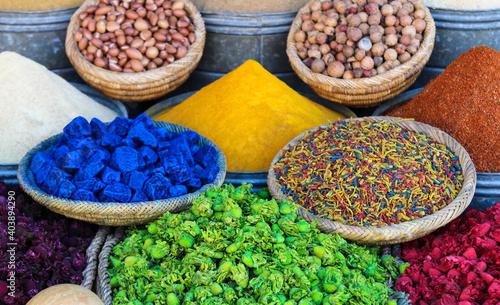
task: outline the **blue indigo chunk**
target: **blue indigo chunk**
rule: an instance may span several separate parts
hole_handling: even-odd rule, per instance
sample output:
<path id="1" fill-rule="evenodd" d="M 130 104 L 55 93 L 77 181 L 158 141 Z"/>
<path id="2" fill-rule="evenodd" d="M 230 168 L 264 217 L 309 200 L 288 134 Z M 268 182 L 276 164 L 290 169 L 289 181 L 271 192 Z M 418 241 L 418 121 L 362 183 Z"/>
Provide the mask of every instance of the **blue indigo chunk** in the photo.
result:
<path id="1" fill-rule="evenodd" d="M 128 186 L 124 184 L 120 183 L 114 183 L 106 186 L 102 192 L 103 195 L 113 199 L 117 201 L 118 202 L 129 202 L 132 196 L 132 192 Z"/>
<path id="2" fill-rule="evenodd" d="M 154 128 L 154 123 L 148 115 L 144 113 L 143 113 L 139 115 L 133 120 L 133 124 L 131 125 L 143 124 L 145 128 L 149 130 L 153 130 L 155 127 Z"/>
<path id="3" fill-rule="evenodd" d="M 75 193 L 77 189 L 76 187 L 71 181 L 63 179 L 64 180 L 62 180 L 56 195 L 57 197 L 66 198 L 71 198 L 74 193 Z"/>
<path id="4" fill-rule="evenodd" d="M 60 185 L 63 180 L 69 180 L 73 177 L 72 176 L 66 172 L 56 167 L 52 167 L 46 178 L 44 183 L 42 184 L 41 189 L 50 194 L 55 195 L 56 195 Z"/>
<path id="5" fill-rule="evenodd" d="M 163 166 L 159 166 L 155 168 L 154 168 L 152 172 L 153 175 L 158 173 L 159 174 L 164 175 L 162 176 L 166 176 L 166 172 L 164 167 Z"/>
<path id="6" fill-rule="evenodd" d="M 123 117 L 117 117 L 108 125 L 108 130 L 113 132 L 117 135 L 121 137 L 125 137 L 127 134 L 131 126 L 133 121 L 127 118 Z"/>
<path id="7" fill-rule="evenodd" d="M 100 192 L 102 190 L 106 187 L 106 184 L 100 179 L 96 177 L 89 179 L 82 188 L 83 189 L 88 190 L 94 193 Z"/>
<path id="8" fill-rule="evenodd" d="M 58 147 L 51 152 L 50 154 L 50 158 L 54 161 L 56 165 L 61 163 L 61 159 L 63 159 L 66 154 L 71 151 L 69 147 L 65 145 L 61 145 L 63 146 Z"/>
<path id="9" fill-rule="evenodd" d="M 178 153 L 182 154 L 182 155 L 187 162 L 189 166 L 194 166 L 194 160 L 189 147 L 186 136 L 182 135 L 181 135 L 176 138 L 170 141 L 171 151 L 174 153 Z"/>
<path id="10" fill-rule="evenodd" d="M 164 151 L 168 151 L 170 148 L 170 143 L 167 141 L 160 141 L 159 143 L 158 141 L 157 151 L 159 152 Z"/>
<path id="11" fill-rule="evenodd" d="M 137 123 L 132 127 L 128 133 L 126 138 L 131 140 L 138 145 L 144 145 L 153 148 L 157 147 L 158 142 L 155 136 L 150 132 L 147 129 L 143 123 Z"/>
<path id="12" fill-rule="evenodd" d="M 122 141 L 122 137 L 113 132 L 107 132 L 102 135 L 101 141 L 101 145 L 104 147 L 112 147 L 116 146 Z"/>
<path id="13" fill-rule="evenodd" d="M 145 163 L 145 165 L 143 166 L 154 165 L 158 160 L 158 154 L 151 148 L 147 146 L 142 146 L 137 149 L 138 153 L 139 152 L 143 159 Z"/>
<path id="14" fill-rule="evenodd" d="M 203 184 L 213 183 L 215 180 L 219 171 L 219 169 L 217 165 L 213 163 L 212 164 L 203 170 L 200 174 L 200 178 Z"/>
<path id="15" fill-rule="evenodd" d="M 200 136 L 197 132 L 189 130 L 183 133 L 183 134 L 186 138 L 188 143 L 191 145 L 193 145 L 199 140 Z"/>
<path id="16" fill-rule="evenodd" d="M 73 194 L 71 198 L 75 200 L 96 202 L 99 200 L 95 197 L 94 193 L 88 190 L 81 189 L 77 189 Z"/>
<path id="17" fill-rule="evenodd" d="M 146 196 L 151 200 L 157 200 L 167 198 L 168 194 L 168 188 L 173 185 L 170 180 L 166 177 L 160 174 L 155 174 L 145 182 L 143 190 Z"/>
<path id="18" fill-rule="evenodd" d="M 147 177 L 143 172 L 135 171 L 134 171 L 130 173 L 129 178 L 128 184 L 129 188 L 136 192 L 142 190 Z"/>
<path id="19" fill-rule="evenodd" d="M 121 178 L 121 173 L 109 167 L 105 167 L 105 168 L 101 174 L 101 178 L 104 183 L 107 184 L 111 184 L 114 182 L 120 182 Z"/>
<path id="20" fill-rule="evenodd" d="M 110 167 L 123 173 L 127 173 L 138 169 L 139 165 L 139 153 L 134 149 L 126 146 L 122 146 L 117 148 L 113 153 L 109 164 Z"/>
<path id="21" fill-rule="evenodd" d="M 95 148 L 90 151 L 87 155 L 88 163 L 100 162 L 106 165 L 108 164 L 111 158 L 111 154 L 106 150 L 103 148 Z M 85 149 L 83 152 L 85 156 Z"/>
<path id="22" fill-rule="evenodd" d="M 137 191 L 139 192 L 135 192 L 130 201 L 131 202 L 144 202 L 149 200 L 147 196 L 141 191 Z"/>
<path id="23" fill-rule="evenodd" d="M 205 146 L 201 148 L 200 148 L 196 154 L 194 156 L 194 160 L 205 168 L 212 163 L 214 163 L 217 158 L 217 152 L 213 146 Z"/>
<path id="24" fill-rule="evenodd" d="M 60 167 L 67 172 L 71 174 L 75 174 L 79 169 L 82 165 L 85 159 L 81 150 L 74 150 L 76 151 L 71 151 L 66 154 L 62 159 L 60 163 Z"/>
<path id="25" fill-rule="evenodd" d="M 167 142 L 170 138 L 170 134 L 171 134 L 167 127 L 159 127 L 154 130 L 154 133 L 159 143 L 160 142 Z"/>
<path id="26" fill-rule="evenodd" d="M 97 162 L 93 162 L 88 164 L 83 168 L 80 169 L 75 176 L 75 180 L 81 181 L 90 179 L 97 176 L 105 167 L 105 166 L 102 162 L 98 161 Z"/>
<path id="27" fill-rule="evenodd" d="M 169 187 L 168 191 L 169 193 L 169 197 L 178 197 L 184 195 L 188 193 L 187 187 L 181 184 L 180 185 L 176 185 Z"/>
<path id="28" fill-rule="evenodd" d="M 185 185 L 188 189 L 191 192 L 198 189 L 202 186 L 202 183 L 200 179 L 198 178 L 192 178 L 188 180 L 184 182 L 183 181 L 183 185 Z"/>
<path id="29" fill-rule="evenodd" d="M 98 140 L 96 139 L 101 139 L 102 135 L 107 132 L 107 125 L 105 124 L 97 118 L 93 118 L 90 123 L 91 127 L 91 135 L 93 139 Z"/>
<path id="30" fill-rule="evenodd" d="M 182 154 L 176 153 L 178 154 L 171 154 L 168 159 L 164 159 L 163 163 L 163 167 L 164 167 L 167 174 L 174 184 L 179 184 L 191 178 L 193 178 L 193 174 L 187 162 L 184 158 Z"/>
<path id="31" fill-rule="evenodd" d="M 30 170 L 35 174 L 39 171 L 42 166 L 46 163 L 50 164 L 51 162 L 51 160 L 50 155 L 44 152 L 37 152 L 33 157 L 30 166 Z"/>
<path id="32" fill-rule="evenodd" d="M 84 117 L 80 116 L 74 119 L 67 125 L 63 128 L 63 131 L 66 136 L 68 140 L 77 138 L 81 138 L 86 137 L 91 135 L 91 126 Z"/>
<path id="33" fill-rule="evenodd" d="M 35 178 L 36 178 L 36 182 L 40 187 L 45 182 L 49 173 L 53 167 L 50 163 L 46 162 L 48 163 L 44 163 L 41 168 L 37 171 Z"/>

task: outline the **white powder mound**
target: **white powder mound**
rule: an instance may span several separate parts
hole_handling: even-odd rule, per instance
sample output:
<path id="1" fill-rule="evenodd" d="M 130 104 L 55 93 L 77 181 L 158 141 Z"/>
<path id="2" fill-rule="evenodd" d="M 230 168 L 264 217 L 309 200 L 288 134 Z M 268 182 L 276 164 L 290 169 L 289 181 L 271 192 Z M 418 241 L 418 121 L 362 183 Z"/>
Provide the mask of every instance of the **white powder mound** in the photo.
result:
<path id="1" fill-rule="evenodd" d="M 112 110 L 100 104 L 79 91 L 62 78 L 39 64 L 14 52 L 1 52 L 0 57 L 0 106 L 2 116 L 0 126 L 0 164 L 14 164 L 19 163 L 22 157 L 32 148 L 47 138 L 62 132 L 64 127 L 77 116 L 84 116 L 89 122 L 94 116 L 105 122 L 112 121 L 118 114 Z"/>
<path id="2" fill-rule="evenodd" d="M 424 4 L 429 7 L 442 8 L 452 9 L 471 10 L 479 10 L 496 9 L 500 9 L 500 0 L 423 0 Z"/>

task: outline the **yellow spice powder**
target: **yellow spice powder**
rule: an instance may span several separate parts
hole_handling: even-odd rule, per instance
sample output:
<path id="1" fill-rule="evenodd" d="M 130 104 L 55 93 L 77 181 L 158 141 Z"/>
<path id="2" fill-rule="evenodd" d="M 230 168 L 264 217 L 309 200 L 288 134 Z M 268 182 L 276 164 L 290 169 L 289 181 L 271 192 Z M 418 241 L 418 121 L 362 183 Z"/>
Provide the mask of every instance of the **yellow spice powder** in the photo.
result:
<path id="1" fill-rule="evenodd" d="M 158 115 L 154 119 L 175 123 L 192 129 L 213 141 L 226 155 L 228 171 L 249 172 L 268 170 L 274 157 L 288 142 L 301 133 L 309 129 L 333 121 L 345 118 L 342 114 L 337 113 L 302 96 L 266 70 L 257 61 L 249 60 L 235 70 L 207 86 L 177 106 Z"/>

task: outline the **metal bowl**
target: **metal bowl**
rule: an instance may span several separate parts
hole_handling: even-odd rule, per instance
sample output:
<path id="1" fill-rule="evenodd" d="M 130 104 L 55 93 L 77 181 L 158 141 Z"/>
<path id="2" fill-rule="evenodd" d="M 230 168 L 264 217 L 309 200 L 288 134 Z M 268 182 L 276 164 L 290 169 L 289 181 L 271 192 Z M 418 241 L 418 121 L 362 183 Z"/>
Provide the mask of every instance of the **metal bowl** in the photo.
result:
<path id="1" fill-rule="evenodd" d="M 240 185 L 244 182 L 253 184 L 255 190 L 267 186 L 267 179 L 268 171 L 246 172 L 227 171 L 224 183 L 230 183 L 234 185 Z M 144 112 L 153 119 L 156 116 L 167 111 L 190 97 L 198 91 L 193 91 L 169 98 L 154 105 Z M 298 92 L 314 102 L 341 114 L 349 118 L 353 118 L 357 117 L 355 113 L 347 107 L 312 94 L 305 94 Z"/>
<path id="2" fill-rule="evenodd" d="M 500 173 L 491 173 L 477 172 L 476 189 L 472 200 L 470 206 L 477 209 L 483 210 L 488 207 L 492 206 L 500 201 Z M 418 88 L 401 94 L 394 98 L 380 105 L 375 111 L 373 115 L 378 116 L 384 115 L 389 110 L 408 102 L 420 92 L 424 88 Z"/>
<path id="3" fill-rule="evenodd" d="M 69 83 L 81 92 L 85 94 L 91 98 L 95 101 L 109 108 L 118 114 L 119 116 L 128 117 L 128 113 L 126 108 L 122 102 L 109 98 L 98 92 L 94 89 L 87 85 L 75 83 Z M 17 176 L 18 168 L 18 164 L 7 164 L 3 163 L 5 164 L 0 164 L 0 180 L 3 179 L 3 183 L 11 185 L 18 184 Z"/>

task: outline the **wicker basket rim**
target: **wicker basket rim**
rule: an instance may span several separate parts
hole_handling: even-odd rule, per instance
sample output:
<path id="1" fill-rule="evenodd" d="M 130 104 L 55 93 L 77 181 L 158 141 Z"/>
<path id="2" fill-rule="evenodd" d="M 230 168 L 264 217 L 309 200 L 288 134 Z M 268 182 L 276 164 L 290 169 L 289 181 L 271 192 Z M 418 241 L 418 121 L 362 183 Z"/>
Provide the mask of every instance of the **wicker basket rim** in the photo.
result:
<path id="1" fill-rule="evenodd" d="M 177 203 L 177 205 L 181 204 L 183 199 L 193 200 L 200 195 L 207 189 L 213 186 L 222 184 L 225 178 L 226 170 L 226 160 L 224 155 L 218 146 L 209 139 L 201 135 L 197 143 L 204 142 L 204 146 L 212 145 L 217 153 L 218 157 L 216 162 L 219 167 L 219 171 L 214 182 L 209 184 L 206 184 L 196 191 L 182 196 L 158 200 L 141 202 L 127 203 L 112 202 L 106 203 L 67 199 L 54 196 L 47 193 L 40 188 L 33 179 L 33 174 L 29 168 L 33 156 L 39 151 L 45 151 L 53 147 L 62 134 L 62 132 L 43 141 L 29 151 L 22 159 L 19 165 L 18 174 L 18 178 L 20 186 L 25 192 L 34 198 L 38 197 L 38 202 L 48 208 L 55 207 L 61 208 L 67 213 L 66 216 L 85 214 L 89 211 L 82 211 L 78 212 L 74 211 L 75 206 L 85 207 L 92 210 L 93 214 L 99 214 L 103 216 L 114 216 L 125 219 L 132 219 L 136 216 L 137 219 L 144 218 L 144 215 L 140 217 L 136 215 L 123 215 L 123 211 L 133 211 L 140 213 L 148 208 L 152 208 L 149 213 L 150 214 L 161 212 L 165 212 L 168 210 L 158 208 L 160 204 Z M 191 130 L 183 126 L 171 123 L 160 121 L 154 121 L 155 126 L 161 127 L 174 128 L 184 131 Z"/>
<path id="2" fill-rule="evenodd" d="M 296 65 L 303 77 L 311 81 L 315 81 L 319 80 L 322 83 L 338 86 L 342 88 L 349 88 L 349 85 L 355 84 L 359 85 L 374 86 L 389 82 L 397 79 L 417 67 L 419 62 L 425 59 L 429 50 L 433 48 L 436 32 L 434 20 L 429 10 L 421 0 L 409 0 L 414 4 L 416 8 L 422 8 L 426 13 L 425 21 L 427 23 L 424 31 L 423 40 L 418 50 L 412 57 L 413 60 L 419 59 L 415 64 L 410 60 L 382 74 L 367 78 L 352 79 L 348 80 L 330 77 L 319 73 L 315 73 L 304 64 L 298 56 L 294 36 L 295 31 L 293 31 L 294 27 L 302 24 L 302 14 L 311 12 L 310 8 L 311 2 L 307 3 L 304 7 L 300 9 L 292 24 L 287 40 L 287 53 L 290 58 L 292 65 Z"/>
<path id="3" fill-rule="evenodd" d="M 168 76 L 175 75 L 186 69 L 185 63 L 190 66 L 201 58 L 202 51 L 197 50 L 203 50 L 205 42 L 205 25 L 203 20 L 201 14 L 190 0 L 182 0 L 185 4 L 185 9 L 192 19 L 195 26 L 195 30 L 196 40 L 188 49 L 186 56 L 179 60 L 177 60 L 167 66 L 141 72 L 127 73 L 113 71 L 98 67 L 87 60 L 81 53 L 73 36 L 80 26 L 82 21 L 79 19 L 79 15 L 84 12 L 88 6 L 98 4 L 100 0 L 86 0 L 73 15 L 68 26 L 66 38 L 66 53 L 71 62 L 78 58 L 82 70 L 87 71 L 95 71 L 99 73 L 91 75 L 105 82 L 109 81 L 105 75 L 109 75 L 116 82 L 123 84 L 144 84 L 156 81 L 160 81 Z M 99 77 L 101 75 L 104 77 Z"/>
<path id="4" fill-rule="evenodd" d="M 394 224 L 378 228 L 373 226 L 367 227 L 355 226 L 343 224 L 339 222 L 321 218 L 306 210 L 302 207 L 298 205 L 299 210 L 313 219 L 337 228 L 344 230 L 355 231 L 363 234 L 363 238 L 369 235 L 374 235 L 390 231 L 400 231 L 402 235 L 407 235 L 410 239 L 412 234 L 407 230 L 415 228 L 421 230 L 418 232 L 427 231 L 431 232 L 436 229 L 428 226 L 426 220 L 438 217 L 443 216 L 457 204 L 459 198 L 466 197 L 466 203 L 458 206 L 462 213 L 470 203 L 476 186 L 476 173 L 475 168 L 469 155 L 463 147 L 454 139 L 446 133 L 433 126 L 404 118 L 379 116 L 369 116 L 371 117 L 353 118 L 344 119 L 345 121 L 356 120 L 360 121 L 370 119 L 378 121 L 387 121 L 398 125 L 402 123 L 410 129 L 415 130 L 411 127 L 420 127 L 424 129 L 437 131 L 449 141 L 455 143 L 459 151 L 453 151 L 457 154 L 461 154 L 459 158 L 462 167 L 464 179 L 462 187 L 456 198 L 446 206 L 436 212 L 414 220 L 402 222 L 401 224 Z M 313 128 L 297 136 L 284 146 L 276 155 L 271 164 L 268 176 L 268 184 L 271 195 L 278 200 L 284 199 L 289 200 L 278 185 L 274 169 L 273 167 L 280 158 L 283 151 L 289 147 L 294 145 L 310 132 L 327 127 L 329 123 Z M 442 225 L 452 220 L 446 217 L 448 221 Z M 465 164 L 470 164 L 470 166 L 465 166 Z"/>

